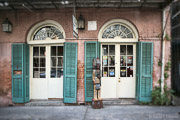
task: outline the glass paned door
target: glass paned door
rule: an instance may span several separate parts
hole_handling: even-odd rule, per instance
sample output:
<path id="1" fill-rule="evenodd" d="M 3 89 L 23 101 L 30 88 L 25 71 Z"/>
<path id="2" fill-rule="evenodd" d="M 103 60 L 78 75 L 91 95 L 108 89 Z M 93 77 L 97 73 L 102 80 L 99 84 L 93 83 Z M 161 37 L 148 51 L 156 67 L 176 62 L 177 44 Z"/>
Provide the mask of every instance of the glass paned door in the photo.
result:
<path id="1" fill-rule="evenodd" d="M 31 61 L 30 65 L 31 67 L 30 69 L 31 73 L 30 77 L 31 85 L 31 99 L 39 99 L 58 98 L 63 98 L 63 45 L 35 45 L 30 47 L 30 55 Z"/>
<path id="2" fill-rule="evenodd" d="M 135 45 L 131 44 L 119 44 L 121 45 L 117 45 L 119 52 L 117 53 L 117 57 L 119 57 L 118 67 L 119 73 L 119 77 L 117 81 L 117 97 L 120 98 L 135 98 L 135 70 Z"/>
<path id="3" fill-rule="evenodd" d="M 50 75 L 49 74 L 48 92 L 48 98 L 63 98 L 63 46 L 61 46 L 55 45 L 57 46 L 52 45 L 54 46 L 49 46 L 50 51 L 49 54 L 50 54 L 49 59 L 49 70 L 48 68 Z"/>
<path id="4" fill-rule="evenodd" d="M 101 68 L 102 71 L 101 86 L 102 84 L 101 89 L 101 94 L 102 98 L 116 98 L 116 85 L 118 69 L 117 64 L 118 60 L 116 58 L 116 51 L 117 53 L 116 45 L 114 44 L 104 44 L 103 46 L 102 44 L 101 53 L 101 63 L 102 67 Z"/>
<path id="5" fill-rule="evenodd" d="M 136 58 L 135 51 L 135 44 L 129 44 L 131 43 L 126 44 L 125 43 L 121 44 L 102 44 L 101 53 L 102 75 L 101 82 L 102 86 L 102 90 L 101 95 L 102 93 L 102 98 L 135 98 L 135 56 Z"/>

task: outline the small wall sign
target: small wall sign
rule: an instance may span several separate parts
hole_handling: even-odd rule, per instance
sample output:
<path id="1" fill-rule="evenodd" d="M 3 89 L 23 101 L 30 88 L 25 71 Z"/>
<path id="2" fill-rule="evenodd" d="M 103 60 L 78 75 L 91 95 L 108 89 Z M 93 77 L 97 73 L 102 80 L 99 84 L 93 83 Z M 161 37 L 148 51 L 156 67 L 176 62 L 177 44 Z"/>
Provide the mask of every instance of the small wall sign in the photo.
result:
<path id="1" fill-rule="evenodd" d="M 88 21 L 88 31 L 92 31 L 97 30 L 97 21 Z"/>

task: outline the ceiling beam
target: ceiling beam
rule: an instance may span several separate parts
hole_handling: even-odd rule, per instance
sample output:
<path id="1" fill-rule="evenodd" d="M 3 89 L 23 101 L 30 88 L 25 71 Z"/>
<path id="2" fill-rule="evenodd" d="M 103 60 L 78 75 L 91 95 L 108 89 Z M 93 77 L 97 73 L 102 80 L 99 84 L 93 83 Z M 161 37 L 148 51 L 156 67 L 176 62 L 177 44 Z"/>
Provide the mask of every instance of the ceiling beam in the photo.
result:
<path id="1" fill-rule="evenodd" d="M 9 5 L 9 6 L 12 10 L 16 11 L 16 10 L 13 5 Z"/>
<path id="2" fill-rule="evenodd" d="M 32 9 L 36 9 L 35 10 L 37 9 L 33 6 L 33 3 L 32 5 L 30 1 L 31 1 L 32 0 L 28 1 L 29 0 L 25 0 L 26 3 L 32 7 Z"/>
<path id="3" fill-rule="evenodd" d="M 99 9 L 99 0 L 97 0 L 97 6 Z"/>
<path id="4" fill-rule="evenodd" d="M 120 9 L 123 2 L 123 0 L 120 0 L 119 3 L 119 7 Z"/>
<path id="5" fill-rule="evenodd" d="M 54 2 L 54 0 L 51 0 L 52 5 L 57 9 L 58 9 L 58 8 Z"/>
<path id="6" fill-rule="evenodd" d="M 76 6 L 76 0 L 73 0 L 73 13 L 76 18 L 76 8 L 77 4 Z"/>
<path id="7" fill-rule="evenodd" d="M 144 0 L 141 4 L 140 8 L 141 6 L 141 9 L 146 2 L 146 0 Z"/>
<path id="8" fill-rule="evenodd" d="M 69 0 L 69 4 L 64 4 L 63 6 L 61 3 L 62 0 L 6 0 L 8 1 L 10 5 L 9 4 L 9 9 L 17 10 L 18 9 L 22 9 L 22 4 L 24 4 L 30 9 L 34 10 L 46 8 L 54 8 L 59 9 L 62 5 L 65 9 L 66 8 L 73 8 L 75 4 L 75 7 L 87 7 L 85 8 L 91 7 L 95 8 L 96 7 L 102 8 L 103 7 L 114 7 L 119 8 L 134 7 L 138 8 L 143 7 L 156 7 L 160 8 L 160 6 L 165 6 L 170 2 L 167 2 L 172 0 L 140 0 L 142 1 L 134 0 Z M 0 8 L 0 10 L 3 9 L 5 8 Z M 4 0 L 0 0 L 1 1 L 6 1 Z M 61 6 L 59 6 L 60 4 Z"/>

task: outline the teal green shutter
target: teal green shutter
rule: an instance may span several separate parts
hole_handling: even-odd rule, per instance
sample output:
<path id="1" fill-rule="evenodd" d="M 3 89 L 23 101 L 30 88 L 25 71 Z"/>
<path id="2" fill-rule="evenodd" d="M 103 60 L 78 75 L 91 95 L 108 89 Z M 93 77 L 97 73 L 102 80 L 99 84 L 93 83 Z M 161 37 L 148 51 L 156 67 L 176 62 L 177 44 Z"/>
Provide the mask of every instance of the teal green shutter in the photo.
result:
<path id="1" fill-rule="evenodd" d="M 24 76 L 23 74 L 24 78 L 24 87 L 25 85 L 24 89 L 25 93 L 24 91 L 25 101 L 25 102 L 29 102 L 30 98 L 29 97 L 29 92 L 30 94 L 29 88 L 30 84 L 29 83 L 29 59 L 30 61 L 29 54 L 29 45 L 25 44 L 24 47 L 24 53 L 23 51 L 24 57 L 24 62 L 23 60 L 24 64 Z"/>
<path id="2" fill-rule="evenodd" d="M 136 81 L 137 79 L 136 86 L 136 96 L 139 101 L 146 102 L 150 102 L 151 100 L 152 86 L 152 82 L 153 66 L 153 43 L 151 42 L 139 42 L 137 45 L 137 67 L 136 72 L 137 70 L 136 77 Z"/>
<path id="3" fill-rule="evenodd" d="M 24 44 L 12 44 L 12 101 L 15 103 L 24 103 L 29 101 L 29 46 Z M 19 73 L 19 74 L 17 74 L 17 70 Z M 21 72 L 21 75 L 20 73 Z"/>
<path id="4" fill-rule="evenodd" d="M 77 43 L 65 43 L 64 50 L 64 103 L 76 103 L 77 89 Z"/>
<path id="5" fill-rule="evenodd" d="M 99 44 L 96 43 L 98 42 L 85 42 L 85 56 L 84 61 L 85 59 L 84 63 L 85 67 L 84 71 L 85 87 L 85 101 L 88 102 L 92 101 L 92 100 L 94 93 L 94 89 L 92 77 L 93 65 L 92 67 L 93 58 L 97 58 L 95 57 L 99 56 Z"/>
<path id="6" fill-rule="evenodd" d="M 140 45 L 140 43 L 139 41 L 136 45 L 136 99 L 139 100 L 139 89 L 140 85 L 139 84 L 140 70 L 140 61 L 141 63 L 140 59 L 141 61 L 140 57 L 139 52 L 140 54 L 140 47 L 139 49 Z"/>

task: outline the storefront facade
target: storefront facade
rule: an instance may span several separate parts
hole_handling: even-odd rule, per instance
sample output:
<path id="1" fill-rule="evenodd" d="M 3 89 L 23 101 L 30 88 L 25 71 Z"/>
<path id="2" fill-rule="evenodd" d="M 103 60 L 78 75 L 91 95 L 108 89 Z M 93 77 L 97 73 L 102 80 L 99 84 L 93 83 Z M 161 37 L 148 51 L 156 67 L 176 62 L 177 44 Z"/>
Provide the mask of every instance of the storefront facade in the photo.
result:
<path id="1" fill-rule="evenodd" d="M 13 33 L 7 33 L 0 31 L 0 36 L 1 60 L 0 58 L 1 72 L 0 76 L 1 78 L 1 100 L 3 104 L 20 103 L 24 103 L 34 99 L 46 100 L 51 99 L 64 100 L 64 103 L 82 103 L 91 102 L 93 95 L 92 68 L 92 59 L 98 57 L 101 59 L 101 95 L 103 99 L 130 98 L 136 99 L 139 101 L 151 101 L 151 93 L 153 86 L 157 85 L 160 78 L 161 71 L 161 67 L 158 66 L 158 62 L 161 57 L 161 40 L 162 24 L 161 9 L 157 8 L 130 8 L 126 9 L 110 8 L 77 8 L 76 13 L 77 18 L 81 13 L 85 20 L 85 30 L 78 30 L 78 38 L 73 37 L 73 28 L 72 19 L 73 9 L 63 8 L 59 10 L 52 9 L 46 10 L 41 10 L 31 13 L 25 10 L 17 11 L 1 11 L 0 18 L 1 23 L 5 18 L 9 18 L 13 25 Z M 170 44 L 167 40 L 166 45 L 167 50 L 165 57 L 165 61 L 168 61 L 170 53 Z M 170 80 L 168 79 L 168 83 L 170 86 Z M 22 78 L 26 79 L 24 83 Z M 18 67 L 20 63 L 22 66 Z"/>

